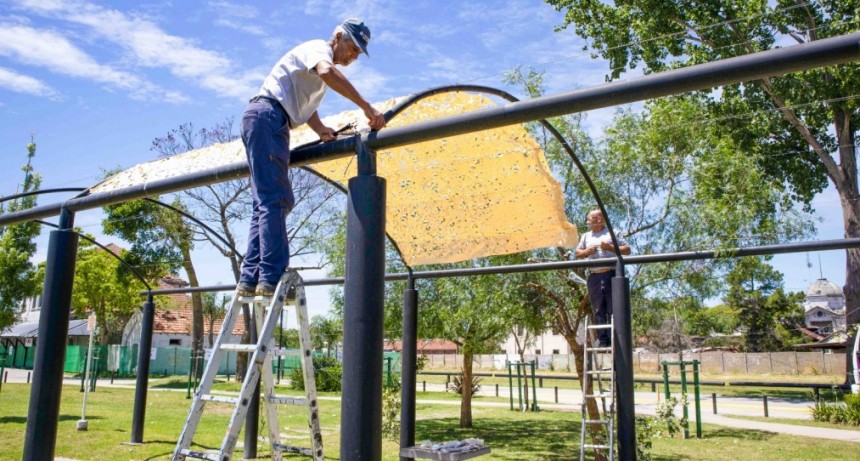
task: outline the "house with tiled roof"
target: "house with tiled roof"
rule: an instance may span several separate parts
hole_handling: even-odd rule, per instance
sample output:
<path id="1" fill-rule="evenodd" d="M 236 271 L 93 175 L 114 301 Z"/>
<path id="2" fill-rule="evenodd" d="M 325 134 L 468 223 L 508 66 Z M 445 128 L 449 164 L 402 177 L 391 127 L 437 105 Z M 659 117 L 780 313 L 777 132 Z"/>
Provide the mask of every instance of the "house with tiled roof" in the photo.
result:
<path id="1" fill-rule="evenodd" d="M 190 294 L 178 294 L 160 295 L 155 298 L 156 306 L 153 327 L 152 347 L 179 347 L 190 348 L 192 344 L 192 300 Z M 140 339 L 142 312 L 138 311 L 132 317 L 124 328 L 122 346 L 128 346 L 139 344 Z M 171 275 L 158 279 L 158 289 L 183 288 L 189 286 L 187 282 L 178 277 Z M 238 342 L 244 331 L 244 321 L 240 315 L 233 330 L 233 337 L 231 342 Z M 208 339 L 210 331 L 208 319 L 204 319 L 204 346 L 209 347 Z M 212 324 L 215 337 L 219 333 L 222 325 L 222 319 L 218 319 Z"/>

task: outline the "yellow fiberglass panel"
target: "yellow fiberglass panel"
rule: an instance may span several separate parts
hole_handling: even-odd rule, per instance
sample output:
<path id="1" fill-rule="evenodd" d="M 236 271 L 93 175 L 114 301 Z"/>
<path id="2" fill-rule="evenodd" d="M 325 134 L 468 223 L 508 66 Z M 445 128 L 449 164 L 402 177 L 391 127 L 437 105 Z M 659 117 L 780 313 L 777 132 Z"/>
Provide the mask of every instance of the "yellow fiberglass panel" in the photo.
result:
<path id="1" fill-rule="evenodd" d="M 571 247 L 577 243 L 577 230 L 565 217 L 561 187 L 551 175 L 542 150 L 521 124 L 505 127 L 414 144 L 378 152 L 377 163 L 378 175 L 387 179 L 387 231 L 400 249 L 407 264 L 414 265 L 456 262 L 478 257 L 505 254 L 553 246 Z M 420 101 L 392 120 L 389 126 L 404 126 L 423 121 L 479 110 L 493 106 L 493 102 L 482 96 L 464 93 L 446 93 Z M 352 157 L 312 165 L 317 172 L 345 186 L 348 179 L 356 175 L 356 164 Z"/>

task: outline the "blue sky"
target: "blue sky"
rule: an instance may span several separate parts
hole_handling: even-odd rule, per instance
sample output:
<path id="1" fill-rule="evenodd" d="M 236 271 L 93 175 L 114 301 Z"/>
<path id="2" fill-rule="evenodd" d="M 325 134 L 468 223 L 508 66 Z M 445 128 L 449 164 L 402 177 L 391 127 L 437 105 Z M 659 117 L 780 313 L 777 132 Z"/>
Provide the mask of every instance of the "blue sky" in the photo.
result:
<path id="1" fill-rule="evenodd" d="M 0 153 L 4 165 L 0 172 L 0 194 L 15 193 L 31 133 L 38 146 L 34 167 L 43 177 L 43 188 L 93 185 L 103 169 L 124 168 L 156 158 L 150 142 L 185 122 L 199 128 L 210 127 L 228 117 L 238 117 L 273 64 L 290 48 L 308 39 L 327 38 L 338 21 L 351 16 L 361 17 L 372 30 L 371 59 L 364 57 L 344 71 L 369 101 L 380 101 L 444 84 L 471 83 L 501 87 L 503 74 L 516 66 L 531 66 L 544 71 L 548 93 L 602 84 L 608 67 L 604 61 L 590 58 L 571 31 L 553 32 L 564 17 L 550 6 L 535 0 L 483 1 L 255 1 L 140 1 L 4 0 L 0 5 Z M 777 257 L 775 265 L 786 273 L 786 288 L 800 291 L 818 276 L 818 256 L 810 255 L 815 269 L 808 269 L 806 254 Z M 841 238 L 841 216 L 835 191 L 829 189 L 814 202 L 823 220 L 818 238 Z M 194 255 L 204 285 L 231 281 L 227 260 L 203 249 Z M 843 252 L 821 253 L 824 276 L 842 285 L 844 274 Z M 79 213 L 75 224 L 99 236 L 101 215 L 96 211 Z M 349 102 L 330 92 L 319 112 L 324 116 L 352 108 Z M 611 116 L 610 109 L 587 114 L 586 125 L 597 136 Z M 44 196 L 39 203 L 53 203 L 62 197 Z M 43 260 L 46 247 L 42 238 L 37 259 Z M 317 305 L 326 303 L 324 292 L 317 293 Z M 98 237 L 103 244 L 112 241 L 110 237 Z"/>

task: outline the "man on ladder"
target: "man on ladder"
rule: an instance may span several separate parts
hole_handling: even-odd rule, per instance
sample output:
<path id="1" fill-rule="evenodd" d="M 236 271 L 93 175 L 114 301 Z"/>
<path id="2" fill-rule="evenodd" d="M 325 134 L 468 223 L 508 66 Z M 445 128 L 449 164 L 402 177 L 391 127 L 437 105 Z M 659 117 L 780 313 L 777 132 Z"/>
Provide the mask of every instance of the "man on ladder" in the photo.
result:
<path id="1" fill-rule="evenodd" d="M 599 259 L 615 257 L 615 250 L 601 211 L 596 209 L 589 212 L 587 216 L 587 223 L 591 230 L 583 234 L 575 252 L 577 259 Z M 594 323 L 598 325 L 608 324 L 612 316 L 612 294 L 611 281 L 615 274 L 615 268 L 597 268 L 589 270 L 587 286 L 590 301 L 594 315 Z M 612 344 L 609 329 L 598 329 L 597 334 L 600 347 L 608 347 Z M 619 236 L 618 241 L 619 249 L 622 255 L 628 255 L 632 252 L 628 242 Z"/>
<path id="2" fill-rule="evenodd" d="M 351 17 L 336 27 L 329 41 L 313 40 L 301 44 L 286 53 L 275 65 L 245 110 L 241 124 L 241 133 L 250 169 L 253 204 L 247 252 L 244 258 L 238 288 L 238 296 L 271 295 L 289 263 L 288 239 L 285 218 L 296 203 L 288 176 L 290 158 L 289 131 L 306 123 L 326 142 L 335 140 L 336 132 L 322 123 L 317 110 L 329 86 L 357 105 L 368 119 L 370 127 L 375 130 L 381 129 L 386 123 L 382 113 L 370 105 L 334 65 L 348 66 L 362 53 L 366 54 L 371 30 L 361 21 Z"/>
<path id="3" fill-rule="evenodd" d="M 275 65 L 245 110 L 241 124 L 241 133 L 250 169 L 253 204 L 248 246 L 234 300 L 223 321 L 223 325 L 173 456 L 174 461 L 193 458 L 229 461 L 232 457 L 239 430 L 247 414 L 248 404 L 259 379 L 263 379 L 273 459 L 280 460 L 280 452 L 297 452 L 307 454 L 320 461 L 323 457 L 317 409 L 306 305 L 302 281 L 294 270 L 289 270 L 289 253 L 286 217 L 296 203 L 288 176 L 290 158 L 289 131 L 306 123 L 326 142 L 336 140 L 336 132 L 322 123 L 317 110 L 329 86 L 355 104 L 364 112 L 372 129 L 381 129 L 386 123 L 382 113 L 369 104 L 335 65 L 349 66 L 362 53 L 366 54 L 371 31 L 361 20 L 350 18 L 337 25 L 328 41 L 312 40 L 301 44 L 286 53 Z M 301 354 L 307 399 L 278 398 L 274 395 L 271 368 L 271 351 L 274 345 L 274 331 L 278 316 L 286 297 L 295 298 L 300 331 Z M 224 441 L 217 453 L 201 453 L 191 449 L 192 439 L 207 402 L 227 402 L 235 406 Z M 252 353 L 249 367 L 238 398 L 232 399 L 210 395 L 221 352 L 230 349 Z M 279 430 L 274 402 L 307 405 L 313 448 L 307 450 L 279 444 Z M 255 345 L 226 344 L 224 340 L 232 330 L 242 303 L 254 304 L 258 341 Z"/>

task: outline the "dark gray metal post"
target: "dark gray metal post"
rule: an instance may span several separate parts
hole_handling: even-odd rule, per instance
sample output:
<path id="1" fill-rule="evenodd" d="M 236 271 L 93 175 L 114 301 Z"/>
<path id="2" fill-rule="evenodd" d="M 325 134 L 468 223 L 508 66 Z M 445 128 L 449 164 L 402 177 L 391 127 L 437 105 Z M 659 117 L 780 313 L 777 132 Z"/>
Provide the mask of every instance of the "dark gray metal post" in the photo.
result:
<path id="1" fill-rule="evenodd" d="M 243 456 L 245 460 L 253 459 L 257 457 L 257 442 L 259 426 L 260 390 L 260 380 L 258 379 L 251 401 L 248 406 L 246 417 Z M 258 340 L 257 321 L 257 311 L 255 307 L 251 308 L 250 336 L 250 344 L 257 344 Z M 248 357 L 248 365 L 246 368 L 246 374 L 250 372 L 251 362 L 251 355 L 249 352 Z M 265 362 L 260 366 L 265 366 Z M 262 378 L 262 369 L 260 375 Z"/>
<path id="2" fill-rule="evenodd" d="M 65 356 L 78 242 L 78 234 L 72 229 L 74 224 L 74 213 L 63 208 L 60 217 L 60 228 L 50 233 L 43 293 L 43 306 L 39 322 L 34 369 L 33 383 L 31 388 L 23 454 L 23 461 L 38 461 L 54 459 L 54 455 L 62 389 Z"/>
<path id="3" fill-rule="evenodd" d="M 152 342 L 155 308 L 152 292 L 149 292 L 142 308 L 141 330 L 138 359 L 132 427 L 130 443 L 135 444 L 143 443 L 143 434 L 145 418 Z"/>
<path id="4" fill-rule="evenodd" d="M 417 331 L 417 308 L 418 298 L 414 279 L 409 277 L 407 288 L 404 292 L 403 311 L 401 370 L 401 403 L 400 448 L 413 447 L 415 440 L 416 396 Z M 406 461 L 413 458 L 400 457 L 400 461 Z"/>
<path id="5" fill-rule="evenodd" d="M 348 194 L 344 324 L 343 389 L 341 431 L 341 459 L 353 461 L 377 461 L 381 460 L 383 320 L 385 253 L 384 249 L 386 184 L 384 178 L 376 177 L 374 154 L 358 141 L 357 147 L 359 175 L 349 180 Z"/>
<path id="6" fill-rule="evenodd" d="M 635 412 L 632 343 L 632 317 L 629 293 L 629 281 L 626 276 L 623 263 L 619 261 L 616 265 L 616 274 L 612 281 L 612 300 L 616 350 L 614 356 L 616 374 L 618 410 L 617 435 L 619 460 L 624 461 L 636 461 L 636 455 Z"/>

